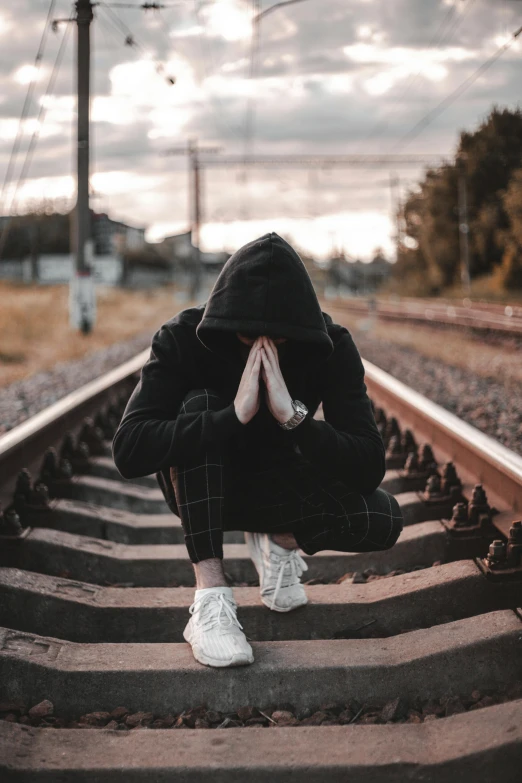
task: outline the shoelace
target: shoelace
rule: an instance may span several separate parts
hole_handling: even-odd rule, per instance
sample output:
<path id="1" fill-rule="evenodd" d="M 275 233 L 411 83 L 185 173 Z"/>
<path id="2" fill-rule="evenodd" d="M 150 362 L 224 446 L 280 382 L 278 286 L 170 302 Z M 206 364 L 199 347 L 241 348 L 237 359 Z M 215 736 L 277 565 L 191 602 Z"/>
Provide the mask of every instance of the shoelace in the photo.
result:
<path id="1" fill-rule="evenodd" d="M 197 612 L 202 612 L 205 608 L 208 609 L 208 614 L 202 621 L 202 629 L 205 631 L 210 630 L 218 624 L 223 631 L 229 629 L 233 626 L 238 626 L 241 630 L 243 627 L 239 622 L 235 612 L 236 604 L 233 602 L 222 593 L 209 593 L 201 598 L 193 602 L 189 609 L 190 614 L 193 615 Z"/>
<path id="2" fill-rule="evenodd" d="M 279 560 L 278 569 L 278 573 L 274 590 L 271 607 L 273 609 L 280 590 L 283 585 L 283 580 L 287 567 L 290 570 L 288 583 L 284 585 L 286 587 L 296 583 L 304 571 L 308 570 L 308 566 L 304 560 L 299 554 L 297 550 L 289 550 L 287 555 L 279 555 L 272 552 L 270 557 Z"/>

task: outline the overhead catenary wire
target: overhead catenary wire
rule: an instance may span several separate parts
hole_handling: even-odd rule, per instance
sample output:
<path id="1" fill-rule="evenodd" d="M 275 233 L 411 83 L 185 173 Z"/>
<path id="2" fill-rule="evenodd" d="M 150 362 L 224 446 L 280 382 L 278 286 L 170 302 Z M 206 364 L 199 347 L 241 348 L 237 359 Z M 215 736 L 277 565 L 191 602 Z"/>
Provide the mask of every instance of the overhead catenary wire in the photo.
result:
<path id="1" fill-rule="evenodd" d="M 217 72 L 217 68 L 210 45 L 205 48 L 202 38 L 203 25 L 200 13 L 200 4 L 199 0 L 194 0 L 192 5 L 195 21 L 199 29 L 198 40 L 198 45 L 200 52 L 200 61 L 202 66 L 203 78 L 205 80 L 210 76 L 206 55 L 207 51 L 209 57 L 212 70 Z M 231 125 L 227 118 L 224 106 L 219 95 L 215 94 L 210 101 L 215 100 L 221 113 L 221 117 L 217 112 L 213 111 L 214 123 L 218 132 L 221 130 L 220 125 L 220 120 L 226 126 L 233 136 L 237 138 L 241 138 L 241 132 L 239 127 Z"/>
<path id="2" fill-rule="evenodd" d="M 133 32 L 128 26 L 112 9 L 108 4 L 102 1 L 103 2 L 99 2 L 99 6 L 104 9 L 115 27 L 124 35 L 124 44 L 131 47 L 139 50 L 142 55 L 146 55 L 146 51 L 142 44 L 137 39 Z M 159 74 L 164 74 L 164 65 L 160 62 L 156 60 L 156 72 Z M 166 81 L 172 86 L 175 82 L 175 78 L 166 74 L 165 77 Z"/>
<path id="3" fill-rule="evenodd" d="M 421 134 L 423 130 L 427 127 L 461 96 L 472 84 L 496 62 L 513 44 L 522 33 L 522 24 L 512 35 L 510 39 L 505 43 L 454 90 L 441 101 L 423 117 L 405 134 L 401 138 L 392 148 L 392 153 L 404 147 Z"/>
<path id="4" fill-rule="evenodd" d="M 465 5 L 460 16 L 455 19 L 457 9 L 459 0 L 455 0 L 454 4 L 450 6 L 434 35 L 428 44 L 428 49 L 436 48 L 440 47 L 449 40 L 452 35 L 461 27 L 465 17 L 475 2 L 477 0 L 463 0 Z M 388 118 L 377 122 L 373 127 L 365 138 L 365 142 L 374 140 L 380 137 L 388 127 L 390 122 Z M 422 68 L 420 68 L 413 74 L 411 74 L 403 88 L 395 98 L 396 104 L 400 101 L 407 95 L 422 73 Z M 396 106 L 396 113 L 400 109 Z"/>
<path id="5" fill-rule="evenodd" d="M 42 34 L 34 63 L 34 67 L 36 71 L 28 85 L 20 117 L 16 134 L 11 151 L 0 194 L 0 199 L 3 198 L 4 191 L 11 179 L 12 172 L 16 166 L 16 162 L 21 143 L 23 132 L 24 122 L 28 114 L 32 101 L 38 75 L 41 67 L 48 35 L 50 28 L 50 24 L 56 0 L 51 0 Z"/>
<path id="6" fill-rule="evenodd" d="M 165 8 L 173 8 L 182 6 L 186 4 L 185 0 L 180 0 L 176 3 L 169 3 L 165 4 L 163 3 L 147 2 L 139 4 L 125 3 L 104 3 L 108 7 L 112 7 L 139 10 L 159 10 Z"/>

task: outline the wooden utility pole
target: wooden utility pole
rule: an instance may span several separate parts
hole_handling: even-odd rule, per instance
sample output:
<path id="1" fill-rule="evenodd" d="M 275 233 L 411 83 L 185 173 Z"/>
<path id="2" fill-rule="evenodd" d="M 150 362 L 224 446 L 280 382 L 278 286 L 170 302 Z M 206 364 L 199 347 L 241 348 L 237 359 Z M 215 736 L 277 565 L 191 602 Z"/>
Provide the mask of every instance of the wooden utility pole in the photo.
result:
<path id="1" fill-rule="evenodd" d="M 398 261 L 400 256 L 400 252 L 402 245 L 401 205 L 400 194 L 400 179 L 398 174 L 390 171 L 390 190 L 392 214 L 392 218 L 395 222 L 396 234 L 396 260 Z"/>
<path id="2" fill-rule="evenodd" d="M 190 292 L 190 298 L 194 300 L 197 296 L 201 285 L 202 271 L 200 245 L 201 209 L 201 186 L 198 143 L 197 140 L 190 140 L 188 146 L 188 156 L 189 154 L 192 173 L 192 187 L 188 189 L 192 191 L 189 206 L 189 213 L 192 217 L 191 222 L 191 228 L 193 251 L 193 261 Z"/>
<path id="3" fill-rule="evenodd" d="M 93 6 L 90 0 L 78 0 L 75 4 L 77 29 L 77 198 L 74 216 L 74 244 L 75 266 L 70 292 L 70 314 L 71 324 L 86 334 L 93 329 L 95 318 L 95 290 L 91 272 L 86 260 L 86 244 L 90 236 L 89 183 L 90 123 L 90 26 L 93 19 Z"/>
<path id="4" fill-rule="evenodd" d="M 39 257 L 40 233 L 40 226 L 36 217 L 33 217 L 29 228 L 30 234 L 30 254 L 31 276 L 31 281 L 35 284 L 39 278 L 39 263 L 38 265 Z"/>
<path id="5" fill-rule="evenodd" d="M 176 155 L 188 155 L 190 164 L 189 203 L 189 211 L 191 226 L 191 234 L 193 250 L 190 288 L 189 291 L 191 299 L 196 299 L 200 288 L 202 279 L 202 269 L 200 245 L 200 236 L 202 217 L 202 187 L 201 164 L 199 156 L 202 153 L 217 153 L 221 149 L 217 147 L 199 147 L 197 139 L 189 139 L 187 149 L 177 148 L 166 150 L 163 154 L 167 156 Z"/>

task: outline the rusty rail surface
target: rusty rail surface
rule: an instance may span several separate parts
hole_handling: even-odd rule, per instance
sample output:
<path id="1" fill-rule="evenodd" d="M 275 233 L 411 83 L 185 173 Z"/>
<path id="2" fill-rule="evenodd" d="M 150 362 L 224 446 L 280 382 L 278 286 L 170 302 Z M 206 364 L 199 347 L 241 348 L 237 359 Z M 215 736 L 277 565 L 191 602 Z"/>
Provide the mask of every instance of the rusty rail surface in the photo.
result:
<path id="1" fill-rule="evenodd" d="M 368 361 L 363 360 L 367 385 L 370 396 L 390 414 L 397 417 L 403 427 L 408 427 L 423 440 L 430 443 L 439 456 L 439 462 L 450 460 L 459 465 L 460 472 L 471 481 L 484 484 L 497 505 L 522 513 L 522 457 L 414 390 Z"/>
<path id="2" fill-rule="evenodd" d="M 522 308 L 516 306 L 506 307 L 503 312 L 500 308 L 492 308 L 482 305 L 466 307 L 456 304 L 441 303 L 436 300 L 405 300 L 396 303 L 365 298 L 341 299 L 328 299 L 328 306 L 349 313 L 371 316 L 379 319 L 423 323 L 429 325 L 470 329 L 483 333 L 496 333 L 508 337 L 522 337 Z"/>

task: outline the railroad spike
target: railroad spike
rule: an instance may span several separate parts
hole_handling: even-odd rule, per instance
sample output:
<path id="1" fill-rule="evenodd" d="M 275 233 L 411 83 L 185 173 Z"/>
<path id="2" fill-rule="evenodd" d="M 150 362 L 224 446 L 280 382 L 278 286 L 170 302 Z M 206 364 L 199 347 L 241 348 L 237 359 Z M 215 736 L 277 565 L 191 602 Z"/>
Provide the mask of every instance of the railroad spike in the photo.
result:
<path id="1" fill-rule="evenodd" d="M 61 460 L 68 460 L 75 471 L 81 470 L 86 464 L 90 455 L 88 444 L 84 442 L 76 439 L 73 434 L 69 432 L 65 437 L 60 450 L 60 456 Z"/>
<path id="2" fill-rule="evenodd" d="M 429 476 L 426 485 L 425 491 L 425 495 L 429 498 L 433 498 L 441 495 L 441 477 L 437 470 Z"/>
<path id="3" fill-rule="evenodd" d="M 386 427 L 387 422 L 387 418 L 384 410 L 380 407 L 376 408 L 375 418 L 377 426 L 382 435 Z"/>
<path id="4" fill-rule="evenodd" d="M 489 505 L 486 492 L 481 484 L 474 485 L 474 487 L 471 500 L 469 504 L 468 513 L 470 525 L 486 527 L 490 525 L 492 517 L 491 508 Z"/>
<path id="5" fill-rule="evenodd" d="M 69 481 L 73 474 L 72 466 L 69 460 L 65 458 L 59 458 L 55 448 L 51 446 L 45 453 L 40 474 L 38 479 L 38 483 L 42 483 L 46 485 L 51 496 L 54 496 L 54 492 L 57 482 Z"/>
<path id="6" fill-rule="evenodd" d="M 430 444 L 424 443 L 421 448 L 420 455 L 419 466 L 422 472 L 431 472 L 437 470 L 438 464 L 434 456 L 432 448 Z"/>
<path id="7" fill-rule="evenodd" d="M 386 463 L 388 469 L 398 469 L 404 466 L 406 459 L 406 454 L 403 449 L 401 439 L 398 435 L 393 435 L 390 439 L 386 451 Z"/>
<path id="8" fill-rule="evenodd" d="M 408 475 L 412 475 L 420 473 L 419 464 L 419 459 L 417 449 L 409 452 L 405 463 L 404 468 Z"/>
<path id="9" fill-rule="evenodd" d="M 101 456 L 105 453 L 103 444 L 104 438 L 102 429 L 95 424 L 92 418 L 86 418 L 79 434 L 80 441 L 86 443 L 92 456 Z"/>
<path id="10" fill-rule="evenodd" d="M 390 456 L 394 456 L 403 454 L 401 439 L 399 436 L 395 435 L 390 438 L 388 446 L 387 452 Z"/>
<path id="11" fill-rule="evenodd" d="M 400 442 L 401 435 L 401 431 L 396 417 L 390 417 L 387 421 L 383 436 L 386 447 L 391 440 L 392 436 L 397 436 Z"/>
<path id="12" fill-rule="evenodd" d="M 465 527 L 469 526 L 468 507 L 467 503 L 463 502 L 459 502 L 454 505 L 453 510 L 451 521 L 454 527 Z"/>
<path id="13" fill-rule="evenodd" d="M 23 529 L 20 518 L 15 509 L 12 506 L 4 511 L 0 510 L 0 536 L 18 537 L 22 535 Z"/>
<path id="14" fill-rule="evenodd" d="M 413 451 L 417 451 L 418 446 L 415 437 L 410 429 L 405 429 L 402 435 L 401 442 L 403 452 L 407 454 Z"/>
<path id="15" fill-rule="evenodd" d="M 506 545 L 504 541 L 496 539 L 489 546 L 486 562 L 489 568 L 497 568 L 505 565 L 506 555 Z"/>
<path id="16" fill-rule="evenodd" d="M 522 520 L 517 520 L 510 526 L 506 557 L 509 567 L 516 568 L 522 566 Z"/>
<path id="17" fill-rule="evenodd" d="M 100 429 L 103 434 L 103 440 L 111 440 L 114 434 L 112 431 L 110 422 L 107 414 L 102 411 L 97 414 L 95 419 L 95 423 L 96 427 Z"/>
<path id="18" fill-rule="evenodd" d="M 442 490 L 443 494 L 450 495 L 453 491 L 461 493 L 462 489 L 462 483 L 457 473 L 454 463 L 452 461 L 445 463 L 442 474 Z"/>

